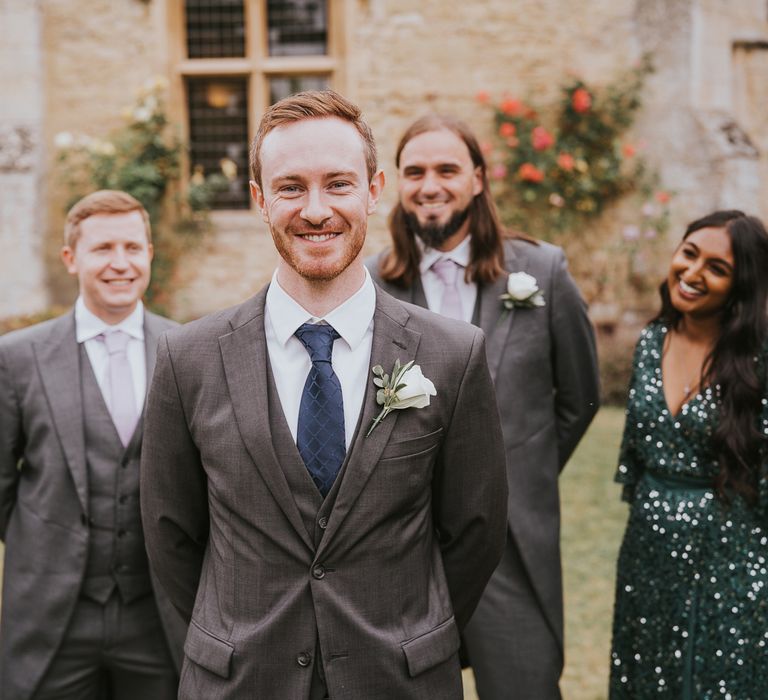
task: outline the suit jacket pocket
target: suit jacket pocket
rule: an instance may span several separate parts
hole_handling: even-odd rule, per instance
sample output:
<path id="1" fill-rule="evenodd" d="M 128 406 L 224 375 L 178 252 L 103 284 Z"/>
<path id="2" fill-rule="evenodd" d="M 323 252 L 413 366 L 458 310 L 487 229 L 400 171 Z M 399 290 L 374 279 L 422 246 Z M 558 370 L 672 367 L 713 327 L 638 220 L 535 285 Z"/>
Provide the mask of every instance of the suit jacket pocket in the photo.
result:
<path id="1" fill-rule="evenodd" d="M 401 438 L 386 445 L 380 456 L 380 460 L 419 456 L 434 449 L 439 446 L 443 431 L 442 427 L 434 431 L 424 435 L 406 436 Z"/>
<path id="2" fill-rule="evenodd" d="M 445 661 L 458 652 L 460 645 L 460 639 L 454 619 L 452 615 L 450 618 L 430 631 L 402 643 L 401 646 L 405 654 L 410 676 L 414 677 L 435 666 Z"/>
<path id="3" fill-rule="evenodd" d="M 223 678 L 229 679 L 231 659 L 234 652 L 233 645 L 213 635 L 201 627 L 193 619 L 188 629 L 184 649 L 186 657 L 194 663 Z"/>

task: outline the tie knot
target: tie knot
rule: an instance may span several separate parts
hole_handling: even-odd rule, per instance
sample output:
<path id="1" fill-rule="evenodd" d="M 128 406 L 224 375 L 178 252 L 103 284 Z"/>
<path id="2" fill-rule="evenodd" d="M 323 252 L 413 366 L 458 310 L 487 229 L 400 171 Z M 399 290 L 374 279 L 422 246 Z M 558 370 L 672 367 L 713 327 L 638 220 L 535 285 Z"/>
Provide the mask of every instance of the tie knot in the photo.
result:
<path id="1" fill-rule="evenodd" d="M 127 333 L 118 330 L 108 333 L 104 333 L 99 336 L 105 344 L 108 354 L 111 355 L 125 353 L 130 337 Z"/>
<path id="2" fill-rule="evenodd" d="M 340 337 L 337 331 L 331 326 L 327 324 L 314 324 L 304 323 L 295 332 L 295 336 L 302 342 L 310 356 L 312 363 L 323 362 L 331 362 L 334 341 Z"/>
<path id="3" fill-rule="evenodd" d="M 456 285 L 458 278 L 459 272 L 463 267 L 453 259 L 443 257 L 439 259 L 430 267 L 440 279 L 443 285 L 447 287 L 452 287 Z"/>

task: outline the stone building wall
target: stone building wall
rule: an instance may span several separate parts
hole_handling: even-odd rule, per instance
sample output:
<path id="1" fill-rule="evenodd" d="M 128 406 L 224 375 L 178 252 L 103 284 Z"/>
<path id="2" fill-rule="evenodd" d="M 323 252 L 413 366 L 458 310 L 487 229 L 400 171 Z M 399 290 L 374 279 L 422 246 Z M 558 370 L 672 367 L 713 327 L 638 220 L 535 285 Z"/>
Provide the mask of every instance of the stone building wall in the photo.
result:
<path id="1" fill-rule="evenodd" d="M 0 259 L 0 317 L 39 311 L 48 304 L 43 258 L 44 194 L 42 154 L 43 104 L 39 3 L 28 0 L 1 0 L 0 5 L 0 86 L 0 197 L 0 249 L 4 252 Z"/>
<path id="2" fill-rule="evenodd" d="M 649 77 L 643 108 L 632 135 L 633 141 L 645 143 L 644 155 L 660 169 L 663 186 L 673 191 L 673 238 L 686 220 L 719 206 L 739 206 L 768 216 L 768 126 L 764 114 L 768 67 L 768 11 L 763 0 L 329 0 L 345 4 L 346 27 L 344 83 L 337 87 L 361 104 L 379 141 L 380 158 L 389 182 L 379 212 L 372 217 L 367 251 L 378 251 L 386 243 L 386 216 L 397 192 L 392 154 L 407 123 L 427 111 L 451 112 L 467 120 L 484 139 L 490 137 L 490 113 L 474 99 L 479 89 L 499 98 L 504 92 L 543 105 L 557 98 L 559 86 L 573 74 L 591 83 L 604 84 L 652 50 L 657 72 Z M 54 167 L 54 136 L 62 130 L 104 134 L 120 122 L 121 113 L 147 79 L 161 73 L 171 78 L 168 13 L 172 0 L 0 0 L 0 8 L 38 7 L 42 51 L 38 55 L 45 119 L 39 121 L 45 175 L 34 191 L 46 220 L 48 294 L 30 296 L 31 306 L 70 301 L 73 288 L 55 260 L 63 215 L 63 194 Z M 267 281 L 276 257 L 264 225 L 255 213 L 216 213 L 214 221 L 217 230 L 180 262 L 174 313 L 184 319 L 239 301 Z M 620 212 L 610 214 L 596 226 L 595 235 L 609 235 L 619 224 Z M 20 61 L 27 45 L 2 43 L 3 60 Z M 41 256 L 27 256 L 34 280 Z M 41 98 L 25 94 L 19 102 L 42 105 Z M 0 77 L 3 93 L 17 88 Z M 0 277 L 0 299 L 9 284 Z M 7 236 L 6 214 L 0 236 Z M 569 252 L 578 256 L 578 241 Z"/>
<path id="3" fill-rule="evenodd" d="M 75 292 L 75 287 L 58 260 L 58 250 L 61 245 L 65 209 L 68 195 L 60 181 L 63 174 L 57 166 L 56 135 L 64 132 L 74 135 L 104 136 L 124 121 L 124 112 L 134 101 L 137 93 L 147 80 L 166 71 L 165 53 L 167 42 L 164 35 L 165 25 L 159 3 L 139 0 L 42 0 L 41 10 L 46 116 L 44 127 L 46 150 L 46 175 L 50 185 L 47 200 L 48 223 L 46 229 L 46 240 L 48 284 L 52 301 L 68 304 Z"/>

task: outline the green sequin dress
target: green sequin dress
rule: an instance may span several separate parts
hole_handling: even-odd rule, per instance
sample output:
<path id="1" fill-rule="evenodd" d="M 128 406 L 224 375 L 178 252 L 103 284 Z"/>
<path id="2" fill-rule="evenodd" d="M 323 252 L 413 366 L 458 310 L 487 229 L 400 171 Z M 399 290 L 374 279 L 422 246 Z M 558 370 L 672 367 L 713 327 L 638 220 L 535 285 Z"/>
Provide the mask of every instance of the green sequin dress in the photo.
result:
<path id="1" fill-rule="evenodd" d="M 759 505 L 751 509 L 738 497 L 728 506 L 716 498 L 711 484 L 718 467 L 710 444 L 718 409 L 716 391 L 707 388 L 683 405 L 678 416 L 670 415 L 662 388 L 661 358 L 666 326 L 654 322 L 643 331 L 635 353 L 624 434 L 616 480 L 624 485 L 624 497 L 630 504 L 630 513 L 618 561 L 609 693 L 612 700 L 658 698 L 681 700 L 765 700 L 768 696 L 768 541 L 765 506 L 768 489 L 762 468 Z M 768 434 L 768 412 L 764 398 L 761 430 Z"/>

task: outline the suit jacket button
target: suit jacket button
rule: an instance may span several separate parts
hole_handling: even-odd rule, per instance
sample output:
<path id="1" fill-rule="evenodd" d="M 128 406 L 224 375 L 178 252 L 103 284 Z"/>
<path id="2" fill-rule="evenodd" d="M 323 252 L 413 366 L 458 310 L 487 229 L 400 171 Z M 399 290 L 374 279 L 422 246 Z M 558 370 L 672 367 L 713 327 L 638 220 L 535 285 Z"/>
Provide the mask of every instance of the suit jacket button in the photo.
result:
<path id="1" fill-rule="evenodd" d="M 324 567 L 321 565 L 316 565 L 312 571 L 312 575 L 314 578 L 319 580 L 324 578 L 326 572 Z"/>
<path id="2" fill-rule="evenodd" d="M 321 529 L 326 529 L 328 524 L 328 520 L 326 517 L 322 517 L 318 519 L 318 524 Z"/>
<path id="3" fill-rule="evenodd" d="M 307 652 L 301 652 L 297 657 L 297 663 L 302 667 L 306 667 L 310 665 L 312 660 L 311 655 Z"/>

